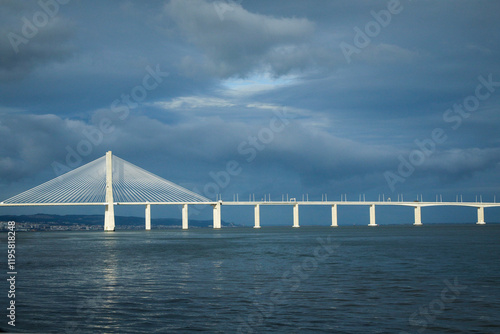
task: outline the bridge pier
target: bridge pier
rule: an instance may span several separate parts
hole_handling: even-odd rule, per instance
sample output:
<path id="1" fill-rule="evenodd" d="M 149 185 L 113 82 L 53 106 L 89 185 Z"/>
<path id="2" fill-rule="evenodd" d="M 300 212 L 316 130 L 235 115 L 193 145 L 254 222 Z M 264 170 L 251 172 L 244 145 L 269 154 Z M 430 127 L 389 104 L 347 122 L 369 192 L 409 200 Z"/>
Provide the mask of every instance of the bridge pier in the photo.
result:
<path id="1" fill-rule="evenodd" d="M 257 203 L 254 207 L 254 228 L 258 229 L 259 227 L 260 229 L 260 205 L 258 204 Z"/>
<path id="2" fill-rule="evenodd" d="M 332 223 L 331 226 L 334 227 L 338 227 L 337 216 L 337 205 L 335 204 L 333 204 L 331 208 L 332 219 Z"/>
<path id="3" fill-rule="evenodd" d="M 104 231 L 114 231 L 115 229 L 114 209 L 114 205 L 113 203 L 109 204 L 108 202 L 105 207 L 105 216 L 104 227 Z"/>
<path id="4" fill-rule="evenodd" d="M 414 214 L 415 220 L 413 225 L 417 226 L 421 226 L 422 225 L 421 218 L 421 208 L 420 206 L 416 206 L 415 208 L 414 206 Z"/>
<path id="5" fill-rule="evenodd" d="M 213 228 L 216 229 L 220 229 L 221 227 L 221 202 L 220 200 L 217 204 L 213 205 Z"/>
<path id="6" fill-rule="evenodd" d="M 145 230 L 151 230 L 151 204 L 146 204 L 145 209 Z"/>
<path id="7" fill-rule="evenodd" d="M 182 209 L 182 228 L 183 230 L 187 230 L 188 228 L 188 204 L 183 204 Z"/>
<path id="8" fill-rule="evenodd" d="M 370 222 L 368 226 L 379 226 L 376 224 L 375 215 L 375 206 L 376 205 L 372 204 L 370 206 Z"/>
<path id="9" fill-rule="evenodd" d="M 484 207 L 479 207 L 478 206 L 477 211 L 478 220 L 476 224 L 481 225 L 482 225 L 486 224 L 484 220 Z"/>
<path id="10" fill-rule="evenodd" d="M 298 204 L 294 204 L 293 209 L 293 227 L 295 228 L 299 228 L 299 208 Z"/>

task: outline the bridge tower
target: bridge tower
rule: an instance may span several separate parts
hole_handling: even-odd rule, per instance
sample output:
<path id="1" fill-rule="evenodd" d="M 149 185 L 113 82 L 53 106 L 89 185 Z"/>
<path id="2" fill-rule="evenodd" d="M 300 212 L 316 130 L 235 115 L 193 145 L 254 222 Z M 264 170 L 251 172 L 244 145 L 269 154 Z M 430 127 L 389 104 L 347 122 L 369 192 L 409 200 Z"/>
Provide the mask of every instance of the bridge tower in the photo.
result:
<path id="1" fill-rule="evenodd" d="M 106 154 L 106 193 L 105 202 L 106 200 L 105 209 L 105 214 L 104 231 L 114 231 L 115 229 L 114 203 L 113 196 L 113 173 L 112 156 L 112 152 L 108 151 Z"/>

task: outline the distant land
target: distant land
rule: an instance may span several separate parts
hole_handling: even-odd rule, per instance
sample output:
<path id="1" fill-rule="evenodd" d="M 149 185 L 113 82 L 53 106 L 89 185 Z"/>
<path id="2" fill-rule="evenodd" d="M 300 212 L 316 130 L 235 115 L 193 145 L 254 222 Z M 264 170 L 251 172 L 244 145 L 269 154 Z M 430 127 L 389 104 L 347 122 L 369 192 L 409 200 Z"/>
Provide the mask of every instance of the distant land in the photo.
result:
<path id="1" fill-rule="evenodd" d="M 0 216 L 0 230 L 6 230 L 7 222 L 12 221 L 16 221 L 16 230 L 21 231 L 43 231 L 66 230 L 103 230 L 104 220 L 104 215 L 63 215 L 41 214 L 35 214 L 33 215 L 4 215 Z M 145 221 L 144 217 L 123 216 L 115 216 L 116 229 L 145 229 Z M 182 224 L 181 219 L 169 218 L 156 218 L 151 220 L 151 229 L 181 228 Z M 213 220 L 189 220 L 189 228 L 207 228 L 212 227 Z M 222 226 L 227 227 L 231 227 L 242 226 L 237 224 L 222 221 Z"/>

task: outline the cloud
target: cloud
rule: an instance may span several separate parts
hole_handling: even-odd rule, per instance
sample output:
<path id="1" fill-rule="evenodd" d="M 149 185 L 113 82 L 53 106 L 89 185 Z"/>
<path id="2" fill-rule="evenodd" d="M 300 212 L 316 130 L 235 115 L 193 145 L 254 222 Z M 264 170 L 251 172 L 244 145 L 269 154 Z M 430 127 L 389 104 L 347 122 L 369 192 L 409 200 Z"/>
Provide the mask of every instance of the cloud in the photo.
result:
<path id="1" fill-rule="evenodd" d="M 332 189 L 337 192 L 347 189 L 362 191 L 385 184 L 383 172 L 397 169 L 399 155 L 409 153 L 394 148 L 392 144 L 371 143 L 340 137 L 335 134 L 335 124 L 317 117 L 307 117 L 305 110 L 295 116 L 283 130 L 274 134 L 272 139 L 256 151 L 256 158 L 248 161 L 249 155 L 241 153 L 238 148 L 244 143 L 250 148 L 250 137 L 258 137 L 269 125 L 277 106 L 262 104 L 242 112 L 251 114 L 256 107 L 262 114 L 259 118 L 235 117 L 222 118 L 215 115 L 199 114 L 195 113 L 172 125 L 139 113 L 131 114 L 127 121 L 114 123 L 115 130 L 104 137 L 101 143 L 93 148 L 91 154 L 83 157 L 82 164 L 101 156 L 108 150 L 112 150 L 115 154 L 163 177 L 190 187 L 202 188 L 205 183 L 211 181 L 208 173 L 223 170 L 228 161 L 235 160 L 243 167 L 243 173 L 234 180 L 234 184 L 243 189 L 253 189 L 264 180 L 272 179 L 270 187 L 284 191 L 299 180 L 302 189 Z M 84 133 L 90 133 L 102 117 L 110 116 L 107 110 L 98 110 L 89 122 L 65 119 L 54 115 L 11 114 L 0 119 L 0 140 L 4 143 L 0 152 L 0 183 L 5 185 L 30 177 L 50 174 L 53 178 L 52 163 L 56 161 L 64 164 L 67 154 L 67 146 L 76 149 L 81 141 L 87 138 Z M 439 177 L 442 183 L 456 182 L 498 167 L 500 160 L 499 149 L 446 149 L 437 151 L 398 189 L 416 189 L 423 180 Z M 239 109 L 240 105 L 226 109 Z"/>
<path id="2" fill-rule="evenodd" d="M 213 97 L 191 96 L 187 96 L 185 97 L 179 97 L 175 98 L 171 101 L 165 102 L 156 102 L 155 105 L 159 106 L 165 109 L 187 109 L 212 108 L 220 108 L 231 107 L 235 105 L 227 100 L 219 98 Z"/>
<path id="3" fill-rule="evenodd" d="M 435 172 L 441 174 L 447 178 L 453 179 L 463 177 L 470 177 L 473 173 L 493 168 L 500 162 L 500 148 L 487 148 L 483 149 L 477 148 L 471 148 L 467 149 L 452 149 L 440 152 L 431 158 L 428 163 L 421 168 L 431 173 Z"/>
<path id="4" fill-rule="evenodd" d="M 0 116 L 0 140 L 2 144 L 0 151 L 0 155 L 2 158 L 2 168 L 0 168 L 0 179 L 3 183 L 17 181 L 23 178 L 37 175 L 42 171 L 47 169 L 53 161 L 63 156 L 65 146 L 78 140 L 78 136 L 84 128 L 89 127 L 84 122 L 67 120 L 61 118 L 55 115 L 47 114 L 43 115 L 21 114 L 11 114 Z"/>
<path id="5" fill-rule="evenodd" d="M 290 18 L 278 18 L 249 12 L 240 5 L 232 4 L 232 8 L 221 18 L 217 11 L 217 3 L 210 3 L 203 0 L 173 0 L 165 6 L 165 14 L 175 22 L 180 30 L 188 40 L 203 51 L 203 68 L 211 73 L 224 78 L 234 76 L 245 76 L 255 71 L 268 71 L 277 75 L 285 74 L 293 70 L 299 70 L 307 64 L 305 43 L 315 30 L 315 25 L 306 19 Z M 193 58 L 184 58 L 185 66 L 195 66 L 197 61 Z"/>
<path id="6" fill-rule="evenodd" d="M 404 2 L 405 10 L 347 65 L 339 46 L 340 41 L 352 41 L 354 26 L 362 27 L 373 18 L 370 12 L 383 10 L 388 3 L 319 1 L 312 3 L 297 0 L 277 1 L 225 1 L 197 0 L 80 2 L 72 0 L 16 54 L 7 37 L 8 32 L 21 32 L 24 16 L 30 19 L 40 8 L 37 1 L 4 1 L 0 4 L 0 122 L 0 182 L 22 186 L 53 175 L 51 162 L 65 162 L 68 146 L 74 149 L 99 120 L 108 115 L 113 101 L 130 95 L 135 86 L 142 84 L 146 67 L 158 65 L 170 75 L 142 101 L 133 107 L 129 117 L 114 124 L 116 128 L 81 163 L 88 162 L 110 149 L 119 156 L 174 181 L 202 185 L 209 180 L 208 172 L 223 169 L 226 162 L 233 159 L 244 162 L 244 173 L 232 185 L 236 191 L 283 191 L 293 184 L 299 191 L 336 192 L 388 190 L 383 171 L 398 169 L 398 155 L 408 156 L 416 148 L 414 140 L 428 138 L 433 128 L 442 127 L 450 138 L 397 189 L 426 193 L 438 188 L 485 187 L 494 194 L 494 174 L 498 169 L 499 88 L 495 86 L 491 96 L 454 131 L 443 119 L 443 113 L 475 92 L 479 75 L 486 77 L 491 73 L 495 82 L 500 82 L 497 3 L 441 2 L 431 10 L 419 2 Z M 293 122 L 273 138 L 250 164 L 245 162 L 248 156 L 238 153 L 238 145 L 265 129 L 276 111 L 285 107 L 294 114 Z"/>
<path id="7" fill-rule="evenodd" d="M 384 63 L 389 64 L 392 66 L 399 63 L 410 63 L 418 57 L 417 53 L 393 44 L 389 44 L 381 43 L 382 44 L 372 45 L 363 50 L 359 58 L 371 63 L 376 64 Z"/>
<path id="8" fill-rule="evenodd" d="M 51 17 L 44 12 L 41 7 L 32 4 L 14 5 L 9 1 L 2 3 L 2 9 L 0 16 L 1 25 L 0 30 L 0 82 L 5 82 L 22 79 L 37 67 L 54 62 L 61 62 L 71 57 L 74 51 L 74 47 L 71 43 L 75 31 L 73 23 L 57 14 Z M 35 24 L 34 17 L 40 17 L 48 19 L 40 24 Z"/>

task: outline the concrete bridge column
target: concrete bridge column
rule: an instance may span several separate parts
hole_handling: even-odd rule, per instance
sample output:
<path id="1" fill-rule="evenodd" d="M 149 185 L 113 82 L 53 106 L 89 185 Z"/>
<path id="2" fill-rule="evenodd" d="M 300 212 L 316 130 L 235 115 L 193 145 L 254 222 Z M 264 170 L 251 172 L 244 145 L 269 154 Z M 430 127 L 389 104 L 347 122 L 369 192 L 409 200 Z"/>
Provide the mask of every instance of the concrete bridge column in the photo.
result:
<path id="1" fill-rule="evenodd" d="M 183 230 L 187 230 L 188 228 L 188 204 L 183 204 L 182 209 L 182 228 Z"/>
<path id="2" fill-rule="evenodd" d="M 415 208 L 414 206 L 414 214 L 415 220 L 414 225 L 417 226 L 418 226 L 422 225 L 421 218 L 421 208 L 420 206 L 416 206 Z"/>
<path id="3" fill-rule="evenodd" d="M 260 205 L 258 204 L 257 203 L 254 207 L 254 222 L 255 220 L 254 228 L 260 228 Z"/>
<path id="4" fill-rule="evenodd" d="M 370 222 L 368 226 L 379 226 L 376 224 L 375 215 L 375 204 L 371 204 L 373 205 L 370 205 Z"/>
<path id="5" fill-rule="evenodd" d="M 220 229 L 221 227 L 221 202 L 220 200 L 217 204 L 213 205 L 213 228 L 216 229 Z"/>
<path id="6" fill-rule="evenodd" d="M 331 226 L 334 227 L 338 227 L 337 218 L 337 205 L 335 204 L 333 204 L 331 208 L 332 216 L 332 222 Z"/>
<path id="7" fill-rule="evenodd" d="M 114 210 L 114 205 L 113 203 L 109 204 L 108 202 L 105 207 L 105 214 L 104 231 L 114 231 L 115 229 Z"/>
<path id="8" fill-rule="evenodd" d="M 105 197 L 106 203 L 105 212 L 104 231 L 115 231 L 114 203 L 113 196 L 113 181 L 112 183 L 113 178 L 112 173 L 113 169 L 112 164 L 112 152 L 108 151 L 106 154 L 106 192 Z"/>
<path id="9" fill-rule="evenodd" d="M 478 221 L 477 222 L 478 225 L 483 225 L 485 224 L 484 217 L 484 207 L 478 207 L 477 210 Z"/>
<path id="10" fill-rule="evenodd" d="M 145 209 L 145 230 L 151 230 L 151 204 L 146 204 Z"/>
<path id="11" fill-rule="evenodd" d="M 299 228 L 299 206 L 298 204 L 294 204 L 293 209 L 293 227 L 295 228 Z"/>

